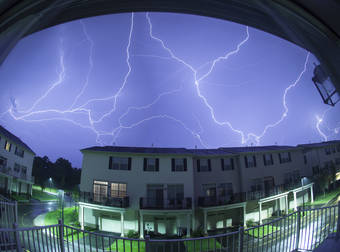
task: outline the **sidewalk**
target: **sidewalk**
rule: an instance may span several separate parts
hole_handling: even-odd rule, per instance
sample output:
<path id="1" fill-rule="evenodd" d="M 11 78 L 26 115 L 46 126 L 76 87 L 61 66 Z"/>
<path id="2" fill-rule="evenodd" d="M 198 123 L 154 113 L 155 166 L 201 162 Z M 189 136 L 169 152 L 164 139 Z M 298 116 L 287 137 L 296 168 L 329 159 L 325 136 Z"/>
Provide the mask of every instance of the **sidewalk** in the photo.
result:
<path id="1" fill-rule="evenodd" d="M 41 214 L 36 217 L 33 221 L 33 225 L 36 226 L 45 226 L 45 224 L 44 220 L 47 213 L 43 213 L 45 214 Z"/>

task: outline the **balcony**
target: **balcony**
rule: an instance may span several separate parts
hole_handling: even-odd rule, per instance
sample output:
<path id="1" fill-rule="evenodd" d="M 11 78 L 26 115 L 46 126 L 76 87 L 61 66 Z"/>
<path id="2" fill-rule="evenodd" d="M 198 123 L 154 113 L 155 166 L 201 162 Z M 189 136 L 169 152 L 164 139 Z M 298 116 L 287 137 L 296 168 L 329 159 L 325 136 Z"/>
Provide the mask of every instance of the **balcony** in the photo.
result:
<path id="1" fill-rule="evenodd" d="M 183 199 L 175 199 L 161 200 L 153 198 L 143 197 L 141 198 L 140 199 L 140 209 L 153 209 L 158 210 L 156 209 L 163 210 L 161 209 L 167 210 L 165 209 L 172 210 L 178 210 L 191 209 L 192 207 L 192 198 L 188 197 Z"/>
<path id="2" fill-rule="evenodd" d="M 245 200 L 245 193 L 231 193 L 224 196 L 212 196 L 198 197 L 198 206 L 201 207 L 207 207 L 220 206 L 237 203 L 244 202 Z"/>
<path id="3" fill-rule="evenodd" d="M 12 175 L 12 173 L 11 168 L 5 165 L 0 165 L 0 173 L 2 173 L 8 175 Z"/>
<path id="4" fill-rule="evenodd" d="M 104 196 L 100 194 L 96 194 L 88 192 L 80 192 L 79 201 L 82 202 L 107 206 L 122 208 L 128 208 L 129 206 L 129 196 L 115 197 L 110 197 Z"/>

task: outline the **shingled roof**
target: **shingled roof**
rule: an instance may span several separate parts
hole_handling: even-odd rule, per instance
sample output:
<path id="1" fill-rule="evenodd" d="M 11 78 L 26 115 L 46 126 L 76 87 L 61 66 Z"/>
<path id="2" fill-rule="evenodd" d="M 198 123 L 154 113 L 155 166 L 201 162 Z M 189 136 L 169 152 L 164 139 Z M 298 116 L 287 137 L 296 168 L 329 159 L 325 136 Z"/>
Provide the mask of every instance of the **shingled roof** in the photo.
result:
<path id="1" fill-rule="evenodd" d="M 18 145 L 31 152 L 35 155 L 35 152 L 26 144 L 18 137 L 13 134 L 6 129 L 2 126 L 0 124 L 0 135 L 1 135 L 14 143 Z"/>

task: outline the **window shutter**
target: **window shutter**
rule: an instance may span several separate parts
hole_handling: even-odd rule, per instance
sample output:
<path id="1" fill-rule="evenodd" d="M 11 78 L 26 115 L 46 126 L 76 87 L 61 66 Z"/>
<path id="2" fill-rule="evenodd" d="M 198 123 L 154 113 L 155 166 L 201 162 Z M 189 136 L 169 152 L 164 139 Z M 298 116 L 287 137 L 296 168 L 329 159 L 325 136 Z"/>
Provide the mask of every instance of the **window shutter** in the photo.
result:
<path id="1" fill-rule="evenodd" d="M 131 170 L 131 164 L 132 160 L 130 156 L 128 159 L 128 170 Z"/>
<path id="2" fill-rule="evenodd" d="M 280 165 L 282 163 L 281 154 L 282 153 L 277 154 L 279 155 L 279 157 Z"/>
<path id="3" fill-rule="evenodd" d="M 231 165 L 233 171 L 234 169 L 234 159 L 233 158 L 229 159 L 231 160 Z"/>
<path id="4" fill-rule="evenodd" d="M 211 161 L 212 160 L 208 159 L 208 171 L 211 171 Z"/>
<path id="5" fill-rule="evenodd" d="M 183 161 L 184 163 L 184 171 L 187 171 L 187 160 L 185 157 Z"/>
<path id="6" fill-rule="evenodd" d="M 272 166 L 274 164 L 273 159 L 273 158 L 272 154 L 270 154 Z"/>
<path id="7" fill-rule="evenodd" d="M 173 173 L 175 170 L 175 160 L 173 157 L 171 160 L 171 165 Z"/>
<path id="8" fill-rule="evenodd" d="M 112 156 L 110 156 L 109 159 L 109 169 L 112 169 Z"/>
<path id="9" fill-rule="evenodd" d="M 245 163 L 246 168 L 248 168 L 248 163 L 247 156 L 244 157 Z"/>
<path id="10" fill-rule="evenodd" d="M 254 167 L 256 167 L 256 158 L 254 154 L 253 159 L 254 163 Z"/>
<path id="11" fill-rule="evenodd" d="M 198 159 L 197 162 L 197 172 L 200 172 L 200 159 Z"/>
<path id="12" fill-rule="evenodd" d="M 144 158 L 143 166 L 143 170 L 146 171 L 147 169 L 147 158 Z"/>
<path id="13" fill-rule="evenodd" d="M 158 173 L 159 169 L 159 158 L 156 158 L 156 170 Z"/>
<path id="14" fill-rule="evenodd" d="M 263 161 L 265 166 L 267 165 L 266 162 L 266 158 L 264 153 L 263 157 Z"/>
<path id="15" fill-rule="evenodd" d="M 221 169 L 223 172 L 224 168 L 224 158 L 221 158 Z"/>

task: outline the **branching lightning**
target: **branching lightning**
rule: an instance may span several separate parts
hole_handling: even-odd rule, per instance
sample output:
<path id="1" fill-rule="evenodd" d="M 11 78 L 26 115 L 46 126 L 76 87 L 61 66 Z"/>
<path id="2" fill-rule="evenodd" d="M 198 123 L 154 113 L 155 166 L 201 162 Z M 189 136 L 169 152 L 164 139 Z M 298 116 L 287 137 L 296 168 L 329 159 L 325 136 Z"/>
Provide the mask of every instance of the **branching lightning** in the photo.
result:
<path id="1" fill-rule="evenodd" d="M 172 90 L 160 93 L 154 100 L 145 105 L 128 107 L 125 112 L 119 115 L 117 111 L 119 100 L 128 82 L 130 76 L 133 69 L 130 61 L 131 57 L 149 57 L 157 59 L 172 60 L 177 62 L 192 73 L 194 79 L 193 83 L 197 95 L 208 110 L 211 118 L 216 125 L 224 127 L 226 126 L 233 132 L 241 137 L 241 143 L 245 144 L 253 138 L 258 145 L 261 140 L 267 133 L 269 129 L 276 127 L 287 117 L 289 112 L 286 99 L 289 91 L 297 85 L 306 71 L 310 53 L 307 54 L 303 69 L 298 76 L 296 80 L 285 89 L 282 99 L 284 110 L 282 114 L 276 122 L 266 125 L 260 134 L 250 133 L 245 133 L 241 130 L 234 127 L 230 121 L 217 119 L 215 111 L 213 107 L 201 91 L 200 87 L 210 75 L 212 75 L 217 64 L 230 58 L 237 55 L 241 49 L 250 39 L 249 29 L 247 26 L 245 32 L 245 37 L 236 45 L 234 49 L 217 58 L 203 64 L 202 66 L 195 68 L 174 53 L 166 44 L 163 40 L 154 34 L 153 27 L 149 13 L 145 13 L 149 28 L 149 35 L 152 40 L 157 41 L 168 54 L 167 57 L 157 55 L 139 54 L 132 54 L 132 40 L 134 29 L 134 12 L 131 16 L 127 45 L 125 49 L 126 55 L 125 62 L 127 66 L 127 71 L 123 77 L 123 80 L 116 92 L 107 97 L 90 99 L 78 106 L 80 97 L 82 97 L 90 81 L 90 77 L 94 67 L 93 55 L 95 44 L 87 30 L 85 25 L 81 20 L 82 30 L 86 39 L 84 41 L 89 44 L 89 67 L 84 82 L 80 91 L 75 97 L 69 109 L 65 110 L 52 109 L 40 110 L 35 110 L 38 104 L 47 97 L 55 88 L 63 83 L 65 79 L 66 73 L 64 58 L 64 51 L 61 46 L 59 53 L 59 65 L 58 78 L 48 89 L 42 96 L 37 99 L 29 109 L 25 110 L 18 110 L 14 101 L 6 112 L 1 115 L 2 118 L 7 112 L 14 120 L 21 120 L 27 122 L 40 122 L 58 120 L 65 121 L 82 128 L 91 130 L 96 136 L 96 142 L 101 145 L 105 144 L 99 139 L 103 136 L 107 136 L 112 137 L 112 144 L 116 141 L 122 130 L 132 129 L 152 120 L 163 119 L 169 120 L 178 124 L 186 131 L 190 133 L 205 148 L 209 147 L 202 139 L 203 128 L 198 118 L 194 116 L 198 124 L 199 130 L 195 131 L 191 129 L 181 120 L 171 115 L 165 114 L 159 114 L 150 116 L 136 122 L 129 124 L 124 124 L 124 119 L 133 111 L 138 111 L 150 109 L 158 103 L 163 97 L 173 95 L 182 91 L 182 87 Z M 98 118 L 93 118 L 93 111 L 87 107 L 91 104 L 106 101 L 112 101 L 112 108 Z M 97 130 L 97 125 L 113 114 L 117 116 L 118 126 L 109 131 Z M 86 123 L 80 123 L 67 117 L 74 114 L 84 114 L 89 122 Z M 320 130 L 320 126 L 324 113 L 321 119 L 319 118 L 317 124 L 317 128 L 321 136 L 327 139 L 327 136 Z M 203 66 L 208 66 L 208 70 L 202 72 Z M 42 119 L 34 119 L 34 116 L 45 117 Z"/>
<path id="2" fill-rule="evenodd" d="M 317 115 L 316 116 L 316 124 L 315 126 L 319 135 L 322 137 L 323 141 L 328 141 L 333 135 L 337 135 L 340 131 L 340 126 L 334 127 L 336 128 L 330 128 L 325 122 L 325 120 L 326 114 L 332 110 L 332 107 L 329 107 L 323 112 L 321 116 Z M 332 134 L 327 135 L 326 133 L 322 131 L 321 126 L 327 129 L 327 131 L 331 133 Z M 338 125 L 340 124 L 340 122 L 339 121 L 337 124 Z"/>

